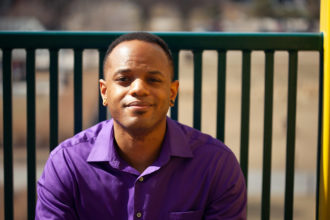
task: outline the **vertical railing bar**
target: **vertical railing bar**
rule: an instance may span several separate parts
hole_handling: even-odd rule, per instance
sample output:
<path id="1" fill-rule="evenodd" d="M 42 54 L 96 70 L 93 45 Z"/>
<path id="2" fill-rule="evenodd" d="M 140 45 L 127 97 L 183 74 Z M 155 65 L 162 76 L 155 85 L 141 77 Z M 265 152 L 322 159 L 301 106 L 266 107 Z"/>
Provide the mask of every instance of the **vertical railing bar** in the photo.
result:
<path id="1" fill-rule="evenodd" d="M 99 95 L 98 94 L 99 100 L 98 106 L 99 110 L 98 119 L 99 122 L 102 121 L 106 120 L 107 108 L 103 106 L 103 101 L 101 96 Z M 104 76 L 104 59 L 106 52 L 105 50 L 101 50 L 100 48 L 99 53 L 99 79 L 105 79 Z"/>
<path id="2" fill-rule="evenodd" d="M 284 220 L 290 220 L 293 218 L 293 214 L 294 198 L 293 200 L 294 192 L 294 174 L 295 152 L 295 136 L 296 114 L 296 107 L 297 85 L 297 51 L 289 51 L 289 69 L 288 92 L 288 110 L 287 127 L 286 160 L 286 168 L 285 191 L 285 201 Z"/>
<path id="3" fill-rule="evenodd" d="M 250 104 L 250 97 L 251 65 L 251 51 L 243 51 L 242 75 L 242 88 L 241 121 L 241 126 L 240 159 L 240 163 L 242 170 L 244 176 L 246 181 L 246 184 L 248 184 L 248 159 L 249 137 L 249 126 Z"/>
<path id="4" fill-rule="evenodd" d="M 218 51 L 218 60 L 217 89 L 217 116 L 216 135 L 217 139 L 222 140 L 220 141 L 224 142 L 225 134 L 225 108 L 226 88 L 226 51 L 220 50 L 222 51 Z"/>
<path id="5" fill-rule="evenodd" d="M 54 149 L 58 144 L 58 89 L 59 85 L 58 81 L 58 49 L 50 49 L 50 68 L 49 66 L 50 72 L 50 129 L 50 151 Z"/>
<path id="6" fill-rule="evenodd" d="M 173 51 L 172 52 L 173 59 L 174 73 L 174 80 L 178 80 L 179 78 L 179 51 L 177 50 Z M 175 120 L 178 120 L 178 116 L 179 100 L 179 94 L 178 94 L 175 101 L 175 105 L 172 107 L 171 108 L 171 118 Z"/>
<path id="7" fill-rule="evenodd" d="M 13 148 L 12 139 L 12 71 L 11 67 L 12 53 L 11 49 L 4 49 L 3 52 L 3 139 L 4 149 L 3 147 L 4 153 L 4 215 L 6 220 L 12 220 L 14 216 L 13 215 L 14 211 L 13 202 L 13 151 L 12 146 Z"/>
<path id="8" fill-rule="evenodd" d="M 193 127 L 196 129 L 200 130 L 201 128 L 201 119 L 202 91 L 202 51 L 198 50 L 199 51 L 193 51 L 194 63 L 194 94 L 193 113 Z"/>
<path id="9" fill-rule="evenodd" d="M 317 156 L 316 175 L 317 173 L 316 180 L 316 201 L 315 206 L 316 204 L 315 211 L 316 209 L 315 215 L 315 219 L 319 219 L 319 194 L 320 174 L 320 163 L 321 159 L 322 139 L 322 131 L 323 111 L 323 89 L 324 69 L 324 64 L 323 62 L 324 58 L 323 51 L 320 51 L 319 66 L 319 90 L 318 111 L 318 126 L 317 147 Z"/>
<path id="10" fill-rule="evenodd" d="M 273 92 L 274 70 L 274 51 L 266 51 L 265 76 L 265 85 L 264 108 L 264 126 L 263 149 L 263 161 L 262 184 L 262 199 L 261 206 L 262 204 L 261 215 L 261 219 L 266 220 L 270 219 L 270 200 L 271 178 L 271 167 L 272 155 L 271 157 L 272 149 L 272 128 L 273 118 L 272 120 L 273 112 Z"/>
<path id="11" fill-rule="evenodd" d="M 80 49 L 75 49 L 74 52 L 74 132 L 75 134 L 81 131 L 82 129 L 82 91 L 83 93 L 82 86 L 82 50 Z"/>
<path id="12" fill-rule="evenodd" d="M 33 220 L 35 216 L 36 194 L 36 124 L 35 126 L 36 118 L 36 112 L 35 114 L 36 109 L 35 90 L 35 49 L 27 49 L 26 73 L 27 87 L 27 174 L 28 178 L 27 183 L 28 190 L 27 191 L 27 212 L 29 220 Z"/>

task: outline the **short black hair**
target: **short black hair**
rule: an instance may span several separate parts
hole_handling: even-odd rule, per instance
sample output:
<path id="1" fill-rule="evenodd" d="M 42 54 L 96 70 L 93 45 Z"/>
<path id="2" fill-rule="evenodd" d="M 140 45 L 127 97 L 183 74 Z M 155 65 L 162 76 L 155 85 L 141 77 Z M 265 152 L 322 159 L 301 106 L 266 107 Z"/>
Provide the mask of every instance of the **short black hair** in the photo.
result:
<path id="1" fill-rule="evenodd" d="M 111 43 L 108 48 L 105 55 L 103 63 L 105 67 L 107 59 L 110 54 L 116 46 L 125 41 L 139 40 L 142 41 L 155 44 L 161 47 L 169 59 L 172 71 L 172 81 L 174 78 L 174 66 L 172 54 L 168 46 L 163 39 L 162 40 L 159 36 L 146 32 L 134 32 L 126 34 L 120 36 Z"/>

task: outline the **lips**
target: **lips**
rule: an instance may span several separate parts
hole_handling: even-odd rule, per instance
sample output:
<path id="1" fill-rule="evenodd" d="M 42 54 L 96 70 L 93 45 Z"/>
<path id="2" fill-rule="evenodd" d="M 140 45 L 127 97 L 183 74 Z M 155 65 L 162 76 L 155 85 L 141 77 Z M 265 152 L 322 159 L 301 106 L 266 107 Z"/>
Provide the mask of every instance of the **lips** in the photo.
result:
<path id="1" fill-rule="evenodd" d="M 142 101 L 133 101 L 131 102 L 130 102 L 126 104 L 124 104 L 124 107 L 128 108 L 139 109 L 144 109 L 152 106 L 153 105 L 148 102 Z"/>

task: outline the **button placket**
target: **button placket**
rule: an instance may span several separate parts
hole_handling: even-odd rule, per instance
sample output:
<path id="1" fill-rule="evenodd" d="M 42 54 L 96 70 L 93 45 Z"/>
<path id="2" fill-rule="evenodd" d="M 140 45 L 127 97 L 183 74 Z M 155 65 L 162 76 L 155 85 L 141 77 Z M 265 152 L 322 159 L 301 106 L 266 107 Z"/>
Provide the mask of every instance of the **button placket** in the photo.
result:
<path id="1" fill-rule="evenodd" d="M 143 201 L 140 201 L 142 195 L 140 194 L 140 190 L 143 185 L 139 183 L 143 183 L 145 180 L 143 176 L 141 176 L 136 180 L 135 187 L 135 205 L 135 218 L 138 219 L 143 219 L 143 211 L 141 209 L 143 203 L 140 203 Z"/>

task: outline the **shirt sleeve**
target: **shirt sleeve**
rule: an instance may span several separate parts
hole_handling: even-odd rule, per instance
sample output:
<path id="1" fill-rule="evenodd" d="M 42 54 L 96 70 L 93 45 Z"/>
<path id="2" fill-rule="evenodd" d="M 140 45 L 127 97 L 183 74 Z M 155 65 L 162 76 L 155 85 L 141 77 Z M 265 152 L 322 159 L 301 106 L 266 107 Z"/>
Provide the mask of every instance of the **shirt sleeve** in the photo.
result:
<path id="1" fill-rule="evenodd" d="M 68 164 L 64 156 L 64 151 L 58 151 L 55 156 L 51 154 L 46 164 L 42 175 L 39 180 L 37 184 L 37 190 L 38 196 L 36 208 L 36 213 L 35 220 L 48 219 L 55 220 L 59 219 L 64 220 L 71 220 L 78 219 L 76 213 L 74 209 L 74 200 L 73 191 L 74 193 L 73 181 Z"/>
<path id="2" fill-rule="evenodd" d="M 212 196 L 213 196 L 211 201 L 208 205 L 205 214 L 205 220 L 242 220 L 246 219 L 246 213 L 247 199 L 246 186 L 245 179 L 243 175 L 239 164 L 236 158 L 233 153 L 230 153 L 224 163 L 220 164 L 220 166 L 216 168 L 217 172 L 216 173 L 215 184 L 213 184 Z"/>

